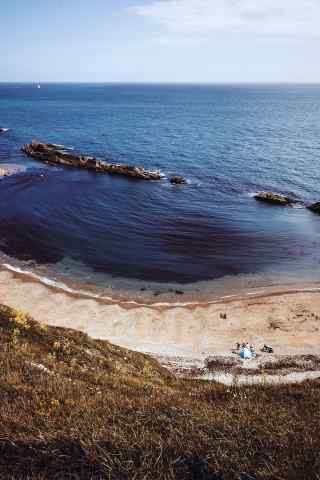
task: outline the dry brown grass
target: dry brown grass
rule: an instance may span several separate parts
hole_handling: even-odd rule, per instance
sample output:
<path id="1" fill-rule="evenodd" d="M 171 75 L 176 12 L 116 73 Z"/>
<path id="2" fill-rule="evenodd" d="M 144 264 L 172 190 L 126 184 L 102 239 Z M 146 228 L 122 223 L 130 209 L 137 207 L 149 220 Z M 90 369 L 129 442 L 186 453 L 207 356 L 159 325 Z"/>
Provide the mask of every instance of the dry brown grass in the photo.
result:
<path id="1" fill-rule="evenodd" d="M 102 341 L 95 341 L 76 331 L 58 328 L 42 327 L 24 315 L 0 306 L 0 422 L 0 479 L 74 479 L 155 480 L 159 479 L 222 480 L 235 479 L 239 480 L 262 479 L 318 480 L 320 472 L 320 409 L 320 386 L 318 382 L 278 387 L 261 387 L 229 388 L 213 383 L 190 380 L 176 380 L 155 361 L 142 354 L 131 352 Z"/>
<path id="2" fill-rule="evenodd" d="M 270 373 L 274 372 L 277 373 L 280 371 L 288 370 L 293 371 L 306 370 L 311 371 L 320 370 L 320 358 L 319 356 L 308 354 L 310 355 L 288 356 L 284 356 L 273 361 L 268 361 L 262 364 L 262 369 L 270 371 Z"/>

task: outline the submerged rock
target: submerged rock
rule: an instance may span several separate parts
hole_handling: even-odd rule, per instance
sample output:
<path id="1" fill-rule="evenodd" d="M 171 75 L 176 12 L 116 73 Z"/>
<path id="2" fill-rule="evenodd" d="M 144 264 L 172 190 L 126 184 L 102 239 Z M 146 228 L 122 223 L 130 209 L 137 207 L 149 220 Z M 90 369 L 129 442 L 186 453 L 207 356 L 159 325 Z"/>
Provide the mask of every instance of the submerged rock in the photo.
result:
<path id="1" fill-rule="evenodd" d="M 255 199 L 259 201 L 277 205 L 289 206 L 295 203 L 297 203 L 296 200 L 281 194 L 272 192 L 261 192 L 254 195 Z"/>
<path id="2" fill-rule="evenodd" d="M 315 213 L 320 214 L 320 202 L 317 202 L 307 207 L 309 210 Z"/>
<path id="3" fill-rule="evenodd" d="M 23 172 L 25 170 L 22 166 L 14 164 L 1 164 L 0 171 L 0 179 L 4 177 L 10 176 L 19 173 Z"/>
<path id="4" fill-rule="evenodd" d="M 21 150 L 28 155 L 42 162 L 63 165 L 91 170 L 101 173 L 105 173 L 121 175 L 138 179 L 151 180 L 161 180 L 161 174 L 156 171 L 149 171 L 140 166 L 113 164 L 107 163 L 92 157 L 81 155 L 72 154 L 66 150 L 66 148 L 55 144 L 48 144 L 33 140 L 31 144 L 24 145 Z"/>
<path id="5" fill-rule="evenodd" d="M 186 184 L 187 182 L 188 181 L 184 178 L 180 176 L 172 176 L 170 179 L 170 183 L 173 184 Z"/>

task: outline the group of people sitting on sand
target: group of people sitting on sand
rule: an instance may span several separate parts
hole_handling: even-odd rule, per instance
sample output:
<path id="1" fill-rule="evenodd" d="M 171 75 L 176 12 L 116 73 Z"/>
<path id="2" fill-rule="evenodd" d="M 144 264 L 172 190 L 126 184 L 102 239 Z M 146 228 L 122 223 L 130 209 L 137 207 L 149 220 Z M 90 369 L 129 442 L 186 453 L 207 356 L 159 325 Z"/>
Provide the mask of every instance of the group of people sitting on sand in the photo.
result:
<path id="1" fill-rule="evenodd" d="M 241 358 L 246 359 L 254 358 L 257 355 L 254 346 L 248 342 L 238 342 L 237 341 L 235 350 L 233 350 L 233 353 L 239 354 Z M 273 353 L 273 348 L 270 346 L 265 344 L 261 350 L 263 352 L 269 353 Z"/>
<path id="2" fill-rule="evenodd" d="M 241 342 L 243 343 L 237 342 L 236 345 L 236 352 L 234 353 L 239 353 L 242 358 L 251 358 L 256 356 L 256 353 L 253 345 L 248 343 L 249 342 Z"/>

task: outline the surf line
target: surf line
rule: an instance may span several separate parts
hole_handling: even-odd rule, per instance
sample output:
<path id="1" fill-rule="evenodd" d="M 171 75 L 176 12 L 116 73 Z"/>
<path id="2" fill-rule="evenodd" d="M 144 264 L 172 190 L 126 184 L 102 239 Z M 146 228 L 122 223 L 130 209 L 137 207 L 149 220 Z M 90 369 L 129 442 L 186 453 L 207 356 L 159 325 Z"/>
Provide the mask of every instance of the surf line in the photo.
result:
<path id="1" fill-rule="evenodd" d="M 235 294 L 233 295 L 222 296 L 205 302 L 179 302 L 175 303 L 169 302 L 145 303 L 134 300 L 116 300 L 112 297 L 95 294 L 84 290 L 77 290 L 68 286 L 62 282 L 58 282 L 47 277 L 39 275 L 31 271 L 22 269 L 22 268 L 5 263 L 1 266 L 10 271 L 33 279 L 51 288 L 63 291 L 67 293 L 97 300 L 98 301 L 104 301 L 114 305 L 131 305 L 139 307 L 153 308 L 160 307 L 171 308 L 196 307 L 207 306 L 221 303 L 221 300 L 225 299 L 225 300 L 238 297 L 241 298 L 241 296 Z"/>
<path id="2" fill-rule="evenodd" d="M 260 292 L 246 292 L 246 295 L 251 295 L 249 296 L 258 295 L 265 293 L 265 290 L 264 290 Z"/>
<path id="3" fill-rule="evenodd" d="M 177 307 L 192 306 L 205 305 L 219 303 L 219 298 L 208 302 L 195 302 L 173 303 L 169 302 L 147 303 L 140 302 L 133 300 L 116 300 L 111 297 L 90 293 L 87 291 L 74 289 L 61 282 L 59 282 L 37 274 L 28 270 L 24 270 L 19 267 L 13 266 L 7 263 L 3 263 L 2 266 L 6 269 L 17 274 L 29 277 L 49 287 L 66 292 L 71 294 L 108 302 L 115 305 L 136 305 L 140 307 L 145 307 L 149 308 L 158 307 Z"/>
<path id="4" fill-rule="evenodd" d="M 10 271 L 28 277 L 30 277 L 43 284 L 49 287 L 66 292 L 71 294 L 85 297 L 95 299 L 98 301 L 104 301 L 114 305 L 131 305 L 139 307 L 153 308 L 157 307 L 178 308 L 192 306 L 196 307 L 207 306 L 221 303 L 221 300 L 242 299 L 244 295 L 253 296 L 267 294 L 265 290 L 258 292 L 244 292 L 238 295 L 237 294 L 221 296 L 211 300 L 203 302 L 184 302 L 173 303 L 169 302 L 145 303 L 134 300 L 116 300 L 111 297 L 95 294 L 87 291 L 74 289 L 61 282 L 59 282 L 37 274 L 28 270 L 24 270 L 18 267 L 13 266 L 7 263 L 3 263 L 1 266 Z M 275 292 L 275 294 L 314 292 L 320 292 L 320 287 L 315 288 L 293 289 L 287 289 L 281 292 Z"/>

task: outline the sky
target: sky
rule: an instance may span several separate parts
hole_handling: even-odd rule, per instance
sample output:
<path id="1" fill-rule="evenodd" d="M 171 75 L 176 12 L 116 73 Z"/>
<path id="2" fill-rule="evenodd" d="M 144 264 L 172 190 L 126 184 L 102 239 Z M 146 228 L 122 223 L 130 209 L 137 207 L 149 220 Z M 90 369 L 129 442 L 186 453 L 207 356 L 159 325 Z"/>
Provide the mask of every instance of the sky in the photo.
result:
<path id="1" fill-rule="evenodd" d="M 320 0 L 0 0 L 0 38 L 1 46 L 0 81 L 79 82 L 120 82 L 217 83 L 278 82 L 320 82 Z"/>

